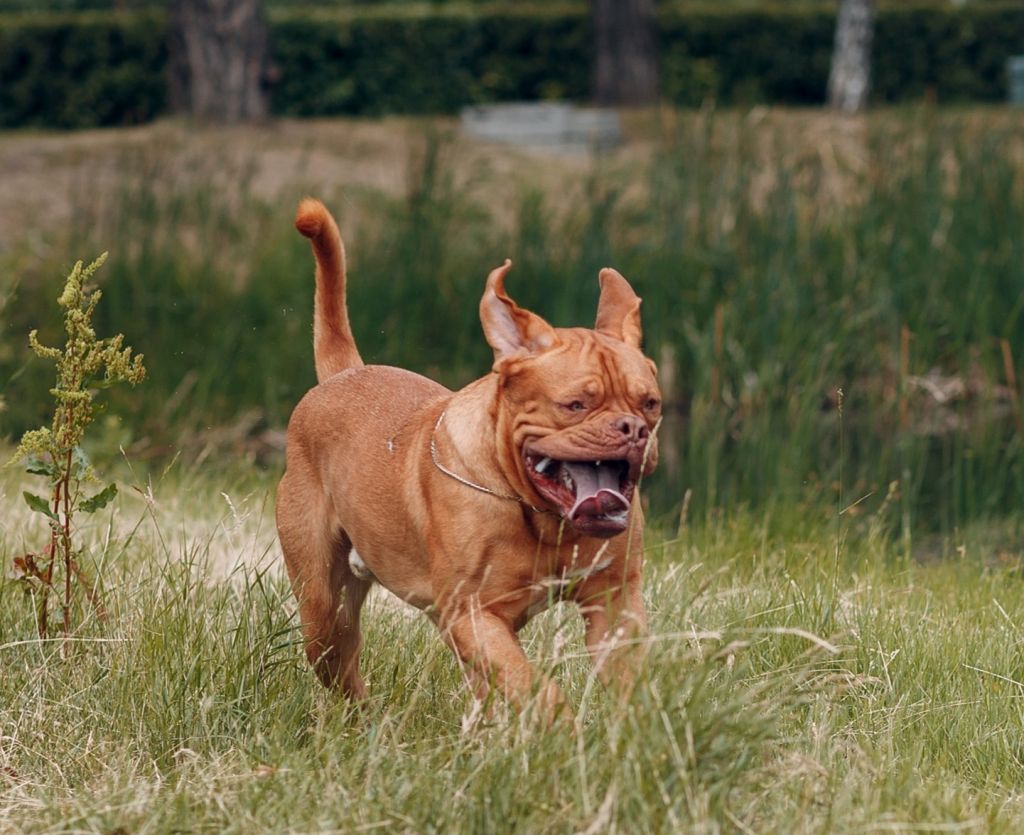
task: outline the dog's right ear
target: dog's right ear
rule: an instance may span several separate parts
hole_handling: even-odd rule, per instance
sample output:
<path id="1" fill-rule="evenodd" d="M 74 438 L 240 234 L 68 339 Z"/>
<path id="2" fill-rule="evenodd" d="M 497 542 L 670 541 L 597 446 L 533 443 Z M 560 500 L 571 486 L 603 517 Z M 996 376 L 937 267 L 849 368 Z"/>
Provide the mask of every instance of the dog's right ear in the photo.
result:
<path id="1" fill-rule="evenodd" d="M 480 318 L 487 341 L 494 351 L 496 363 L 509 358 L 535 355 L 553 346 L 557 340 L 554 329 L 541 317 L 518 306 L 505 292 L 504 279 L 511 266 L 511 261 L 506 259 L 505 263 L 491 272 L 488 278 L 486 288 L 480 303 Z"/>
<path id="2" fill-rule="evenodd" d="M 596 330 L 620 340 L 633 347 L 639 348 L 641 344 L 642 331 L 640 316 L 640 307 L 641 301 L 625 278 L 614 269 L 604 268 L 599 272 L 600 296 L 595 326 Z"/>

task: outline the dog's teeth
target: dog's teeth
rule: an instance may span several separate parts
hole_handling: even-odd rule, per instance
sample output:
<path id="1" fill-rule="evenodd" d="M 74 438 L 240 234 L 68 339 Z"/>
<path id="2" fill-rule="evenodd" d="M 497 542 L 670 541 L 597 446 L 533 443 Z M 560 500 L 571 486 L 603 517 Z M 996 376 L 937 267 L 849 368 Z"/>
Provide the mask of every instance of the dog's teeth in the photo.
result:
<path id="1" fill-rule="evenodd" d="M 595 462 L 595 467 L 599 467 L 602 465 L 602 461 L 598 460 L 596 461 Z"/>
<path id="2" fill-rule="evenodd" d="M 536 464 L 536 471 L 543 473 L 548 466 L 551 462 L 551 460 L 549 457 L 545 457 Z"/>

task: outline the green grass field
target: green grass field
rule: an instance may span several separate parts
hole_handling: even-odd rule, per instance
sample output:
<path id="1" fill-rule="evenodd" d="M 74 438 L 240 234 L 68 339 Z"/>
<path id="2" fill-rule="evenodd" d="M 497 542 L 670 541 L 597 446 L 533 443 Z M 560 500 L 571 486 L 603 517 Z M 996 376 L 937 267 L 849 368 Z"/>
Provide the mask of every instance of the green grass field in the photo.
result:
<path id="1" fill-rule="evenodd" d="M 628 117 L 626 146 L 604 157 L 552 158 L 494 148 L 460 138 L 448 120 L 281 122 L 257 131 L 191 131 L 178 124 L 76 135 L 0 135 L 0 167 L 11 175 L 0 197 L 0 440 L 10 441 L 45 418 L 53 372 L 28 356 L 24 335 L 34 326 L 50 344 L 60 323 L 54 297 L 72 261 L 110 250 L 97 322 L 101 335 L 122 331 L 146 360 L 150 378 L 136 390 L 112 391 L 88 446 L 92 459 L 121 483 L 119 498 L 76 532 L 110 615 L 102 621 L 79 599 L 73 641 L 40 640 L 22 583 L 0 578 L 0 832 L 326 831 L 479 832 L 1022 832 L 1024 654 L 1024 442 L 1019 381 L 1024 370 L 1024 113 L 995 109 L 880 111 L 861 121 L 802 111 L 654 113 Z M 652 626 L 644 675 L 630 703 L 615 704 L 590 677 L 575 612 L 557 607 L 525 629 L 529 655 L 563 684 L 579 720 L 545 733 L 526 716 L 475 710 L 452 657 L 424 619 L 383 594 L 370 600 L 364 666 L 373 701 L 360 713 L 321 690 L 304 663 L 271 515 L 286 415 L 314 378 L 310 342 L 312 258 L 291 223 L 297 197 L 312 191 L 335 208 L 350 248 L 352 322 L 364 356 L 462 385 L 490 367 L 475 311 L 488 269 L 512 256 L 509 292 L 559 326 L 592 322 L 598 267 L 616 265 L 643 295 L 647 351 L 658 361 L 667 407 L 660 468 L 651 483 L 646 593 Z M 0 566 L 46 543 L 46 526 L 20 500 L 27 483 L 12 469 L 0 471 Z"/>
<path id="2" fill-rule="evenodd" d="M 557 607 L 531 623 L 523 636 L 529 655 L 563 682 L 578 717 L 576 728 L 539 729 L 528 717 L 475 715 L 455 662 L 426 620 L 384 594 L 371 599 L 363 658 L 373 702 L 361 713 L 322 691 L 306 666 L 297 641 L 295 613 L 274 542 L 271 483 L 263 477 L 171 475 L 140 492 L 126 489 L 116 508 L 82 531 L 98 569 L 109 618 L 101 622 L 84 610 L 67 658 L 61 659 L 60 641 L 38 642 L 28 601 L 17 584 L 0 582 L 0 830 L 15 832 L 327 831 L 528 832 L 1017 832 L 1023 826 L 1021 712 L 1024 669 L 1021 652 L 1024 601 L 1019 530 L 969 530 L 949 542 L 950 557 L 926 563 L 909 561 L 882 534 L 882 519 L 852 531 L 843 518 L 819 524 L 740 513 L 649 539 L 646 592 L 652 623 L 647 663 L 632 701 L 620 707 L 590 678 L 574 611 Z M 6 477 L 0 551 L 6 557 L 37 542 L 44 532 L 16 502 L 19 483 Z M 1000 546 L 1000 536 L 1016 537 L 1013 551 Z"/>

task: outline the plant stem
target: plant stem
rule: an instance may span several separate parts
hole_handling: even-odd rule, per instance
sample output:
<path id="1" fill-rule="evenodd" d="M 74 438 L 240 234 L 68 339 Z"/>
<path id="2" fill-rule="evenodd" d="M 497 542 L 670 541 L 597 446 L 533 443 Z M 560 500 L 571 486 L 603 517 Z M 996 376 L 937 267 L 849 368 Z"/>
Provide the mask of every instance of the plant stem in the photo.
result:
<path id="1" fill-rule="evenodd" d="M 70 630 L 70 612 L 72 563 L 70 530 L 71 518 L 70 495 L 70 482 L 72 467 L 72 450 L 68 449 L 66 456 L 65 469 L 62 477 L 64 506 L 63 535 L 64 580 L 63 617 L 63 630 L 64 642 L 61 652 L 66 654 Z"/>
<path id="2" fill-rule="evenodd" d="M 56 557 L 58 540 L 57 527 L 51 522 L 51 539 L 48 551 L 48 561 L 43 578 L 43 586 L 37 614 L 37 627 L 40 639 L 45 639 L 48 628 L 48 605 L 49 595 L 52 589 L 52 580 L 54 561 Z M 59 481 L 55 486 L 52 496 L 54 517 L 56 517 L 60 509 L 61 495 L 61 485 Z"/>

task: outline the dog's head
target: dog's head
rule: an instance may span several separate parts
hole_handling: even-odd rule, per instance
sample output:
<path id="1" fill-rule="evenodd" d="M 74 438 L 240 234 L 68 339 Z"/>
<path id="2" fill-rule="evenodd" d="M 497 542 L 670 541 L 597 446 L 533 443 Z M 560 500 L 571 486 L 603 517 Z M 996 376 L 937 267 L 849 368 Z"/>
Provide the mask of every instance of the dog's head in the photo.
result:
<path id="1" fill-rule="evenodd" d="M 495 354 L 493 371 L 500 376 L 499 445 L 510 443 L 513 454 L 505 469 L 524 496 L 557 512 L 581 534 L 611 537 L 627 529 L 634 491 L 641 476 L 651 473 L 657 462 L 655 429 L 661 414 L 661 399 L 653 362 L 641 353 L 640 301 L 626 280 L 615 270 L 605 268 L 600 274 L 601 293 L 594 329 L 552 327 L 544 319 L 518 306 L 505 292 L 504 279 L 512 263 L 508 261 L 490 274 L 480 308 L 483 330 Z"/>

